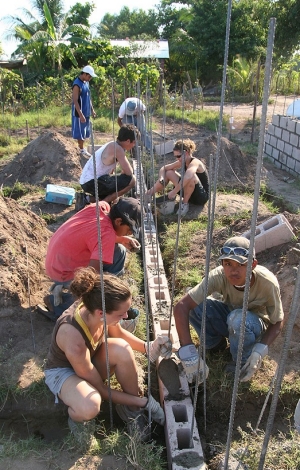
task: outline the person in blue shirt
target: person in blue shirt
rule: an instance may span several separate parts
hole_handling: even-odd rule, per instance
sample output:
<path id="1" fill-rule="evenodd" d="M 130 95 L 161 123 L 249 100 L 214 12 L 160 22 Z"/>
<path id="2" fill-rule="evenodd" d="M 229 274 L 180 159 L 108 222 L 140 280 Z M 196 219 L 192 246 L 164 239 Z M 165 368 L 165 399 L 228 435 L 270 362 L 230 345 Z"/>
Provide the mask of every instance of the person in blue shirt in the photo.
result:
<path id="1" fill-rule="evenodd" d="M 90 94 L 89 82 L 93 77 L 97 77 L 92 66 L 88 65 L 82 68 L 82 70 L 79 76 L 74 81 L 72 85 L 72 137 L 78 141 L 78 145 L 81 153 L 86 156 L 91 156 L 84 147 L 84 142 L 90 135 L 90 116 L 97 117 L 93 107 Z"/>

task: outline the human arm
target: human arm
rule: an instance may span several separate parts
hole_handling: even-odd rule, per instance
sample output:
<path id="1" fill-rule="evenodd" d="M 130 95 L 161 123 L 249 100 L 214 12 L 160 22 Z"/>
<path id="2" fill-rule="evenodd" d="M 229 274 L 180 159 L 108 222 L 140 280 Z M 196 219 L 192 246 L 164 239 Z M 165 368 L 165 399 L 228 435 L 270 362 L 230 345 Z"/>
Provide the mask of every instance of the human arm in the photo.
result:
<path id="1" fill-rule="evenodd" d="M 184 174 L 184 177 L 180 179 L 176 185 L 174 186 L 173 190 L 168 193 L 168 199 L 172 199 L 176 197 L 177 193 L 179 193 L 182 186 L 183 190 L 184 190 L 186 186 L 190 183 L 191 180 L 194 180 L 195 184 L 198 179 L 196 175 L 196 174 L 199 170 L 199 163 L 203 166 L 201 162 L 197 159 L 193 159 L 190 163 Z"/>
<path id="2" fill-rule="evenodd" d="M 170 358 L 172 354 L 172 343 L 168 336 L 164 335 L 158 335 L 153 341 L 149 341 L 149 345 L 147 342 L 141 340 L 131 333 L 126 330 L 122 328 L 120 324 L 108 328 L 108 333 L 110 337 L 117 337 L 122 338 L 128 342 L 132 348 L 134 350 L 138 351 L 147 355 L 151 362 L 155 362 L 160 356 L 166 358 Z"/>
<path id="3" fill-rule="evenodd" d="M 117 162 L 120 166 L 122 173 L 131 176 L 133 175 L 133 169 L 128 160 L 126 156 L 123 148 L 116 142 L 110 142 L 103 151 L 101 156 L 102 162 L 106 165 L 110 165 Z"/>
<path id="4" fill-rule="evenodd" d="M 116 234 L 116 238 L 115 242 L 124 245 L 125 247 L 128 251 L 133 251 L 131 250 L 136 249 L 140 248 L 140 245 L 138 241 L 134 238 L 130 236 L 117 236 Z"/>
<path id="5" fill-rule="evenodd" d="M 82 112 L 80 108 L 79 102 L 78 102 L 80 94 L 80 89 L 78 85 L 74 85 L 72 91 L 72 99 L 76 112 L 77 112 L 80 119 L 80 122 L 86 122 L 86 119 Z"/>
<path id="6" fill-rule="evenodd" d="M 188 293 L 177 302 L 174 308 L 174 317 L 177 331 L 179 339 L 181 346 L 192 344 L 192 340 L 190 332 L 189 321 L 189 311 L 197 306 L 196 302 L 192 299 Z"/>
<path id="7" fill-rule="evenodd" d="M 283 320 L 273 324 L 269 324 L 260 342 L 254 345 L 250 356 L 245 364 L 242 368 L 240 374 L 240 381 L 243 382 L 250 380 L 260 367 L 263 359 L 268 353 L 268 348 L 281 332 L 283 327 L 284 322 Z"/>
<path id="8" fill-rule="evenodd" d="M 148 399 L 140 397 L 116 390 L 111 389 L 111 393 L 109 394 L 108 386 L 104 383 L 97 369 L 91 359 L 90 353 L 80 332 L 71 325 L 66 324 L 61 325 L 57 333 L 56 340 L 58 346 L 65 354 L 77 376 L 84 380 L 94 387 L 99 393 L 103 399 L 108 400 L 110 396 L 113 402 L 127 405 L 128 406 L 134 406 L 143 408 L 147 405 Z"/>
<path id="9" fill-rule="evenodd" d="M 93 107 L 92 101 L 90 102 L 91 104 L 91 111 L 93 118 L 96 118 L 96 113 Z"/>
<path id="10" fill-rule="evenodd" d="M 119 126 L 120 127 L 121 127 L 123 123 L 122 122 L 122 117 L 121 119 L 118 115 L 117 122 Z"/>

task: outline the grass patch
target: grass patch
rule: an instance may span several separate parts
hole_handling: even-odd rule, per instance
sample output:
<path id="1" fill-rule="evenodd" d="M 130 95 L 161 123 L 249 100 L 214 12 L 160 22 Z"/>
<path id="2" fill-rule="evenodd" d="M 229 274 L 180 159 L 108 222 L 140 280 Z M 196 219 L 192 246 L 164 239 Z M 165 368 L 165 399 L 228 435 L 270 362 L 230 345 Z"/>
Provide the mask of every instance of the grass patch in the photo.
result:
<path id="1" fill-rule="evenodd" d="M 167 109 L 165 112 L 165 116 L 168 118 L 174 119 L 178 121 L 183 121 L 188 122 L 195 125 L 203 127 L 213 132 L 217 131 L 219 124 L 219 112 L 203 110 L 199 109 L 195 110 Z M 228 115 L 223 115 L 223 126 L 225 130 L 229 119 Z M 160 109 L 157 113 L 161 114 L 164 112 Z"/>
<path id="2" fill-rule="evenodd" d="M 105 432 L 101 444 L 101 449 L 102 453 L 124 456 L 133 467 L 137 469 L 142 469 L 161 470 L 168 467 L 162 457 L 163 447 L 158 445 L 154 440 L 146 443 L 141 442 L 138 434 L 131 436 L 117 431 L 107 435 Z"/>
<path id="3" fill-rule="evenodd" d="M 10 186 L 5 186 L 1 188 L 1 192 L 4 197 L 8 197 L 16 200 L 27 194 L 32 193 L 39 191 L 41 190 L 34 186 L 26 183 L 19 182 L 17 181 L 12 187 Z"/>

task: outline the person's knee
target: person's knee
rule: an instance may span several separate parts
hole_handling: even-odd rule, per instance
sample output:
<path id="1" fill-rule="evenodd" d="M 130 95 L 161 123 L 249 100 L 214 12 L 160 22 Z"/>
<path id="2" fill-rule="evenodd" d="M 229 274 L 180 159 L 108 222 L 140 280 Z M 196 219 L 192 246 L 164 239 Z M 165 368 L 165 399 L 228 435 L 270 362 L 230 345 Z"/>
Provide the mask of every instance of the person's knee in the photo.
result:
<path id="1" fill-rule="evenodd" d="M 84 407 L 82 415 L 84 420 L 90 420 L 94 418 L 99 414 L 101 406 L 102 400 L 100 394 L 95 391 L 89 393 L 88 397 L 84 403 Z"/>

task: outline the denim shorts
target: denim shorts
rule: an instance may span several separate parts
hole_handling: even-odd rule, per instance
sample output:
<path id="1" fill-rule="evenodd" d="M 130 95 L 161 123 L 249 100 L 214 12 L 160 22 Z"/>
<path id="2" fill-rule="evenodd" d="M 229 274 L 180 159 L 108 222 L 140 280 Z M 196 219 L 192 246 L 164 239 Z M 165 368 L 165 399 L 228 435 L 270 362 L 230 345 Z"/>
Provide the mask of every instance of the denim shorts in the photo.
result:
<path id="1" fill-rule="evenodd" d="M 44 371 L 45 377 L 45 382 L 47 386 L 48 386 L 50 390 L 55 396 L 55 403 L 58 403 L 58 395 L 60 392 L 63 384 L 69 376 L 75 375 L 75 371 L 71 368 L 54 368 L 52 369 L 47 369 Z"/>

